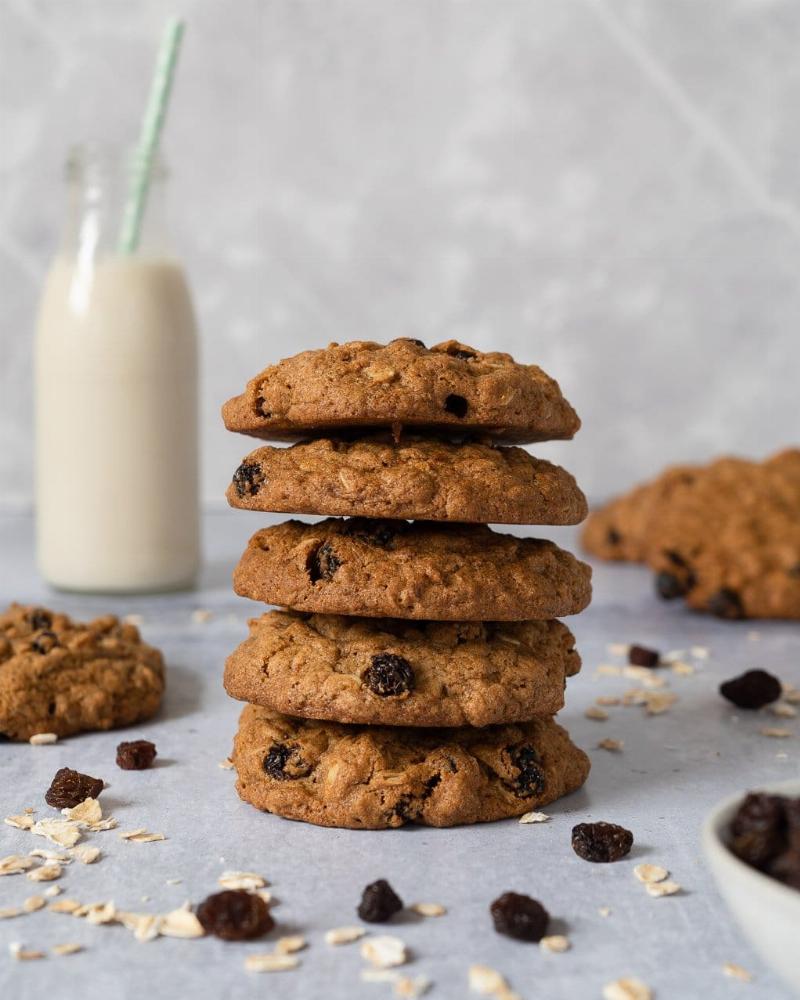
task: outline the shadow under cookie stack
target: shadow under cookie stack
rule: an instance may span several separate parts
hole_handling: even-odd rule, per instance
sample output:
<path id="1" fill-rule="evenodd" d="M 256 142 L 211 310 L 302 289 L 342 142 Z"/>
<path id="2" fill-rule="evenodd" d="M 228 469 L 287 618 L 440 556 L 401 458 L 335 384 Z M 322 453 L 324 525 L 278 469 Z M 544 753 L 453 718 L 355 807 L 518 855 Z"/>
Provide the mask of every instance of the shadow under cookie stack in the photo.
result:
<path id="1" fill-rule="evenodd" d="M 377 829 L 413 822 L 439 826 L 503 819 L 535 810 L 584 784 L 590 761 L 552 718 L 563 705 L 566 678 L 581 668 L 571 632 L 556 618 L 582 611 L 591 599 L 590 568 L 551 542 L 492 531 L 490 524 L 578 524 L 586 515 L 586 501 L 570 473 L 511 445 L 572 437 L 581 424 L 555 382 L 536 366 L 519 364 L 505 353 L 482 353 L 452 340 L 429 349 L 418 340 L 400 339 L 386 346 L 358 341 L 300 354 L 265 369 L 222 409 L 228 430 L 294 445 L 257 448 L 242 461 L 227 492 L 230 505 L 247 510 L 325 516 L 315 524 L 289 520 L 254 534 L 233 575 L 237 594 L 278 607 L 251 621 L 250 635 L 226 661 L 225 690 L 245 703 L 232 755 L 240 797 L 262 810 L 325 826 Z"/>

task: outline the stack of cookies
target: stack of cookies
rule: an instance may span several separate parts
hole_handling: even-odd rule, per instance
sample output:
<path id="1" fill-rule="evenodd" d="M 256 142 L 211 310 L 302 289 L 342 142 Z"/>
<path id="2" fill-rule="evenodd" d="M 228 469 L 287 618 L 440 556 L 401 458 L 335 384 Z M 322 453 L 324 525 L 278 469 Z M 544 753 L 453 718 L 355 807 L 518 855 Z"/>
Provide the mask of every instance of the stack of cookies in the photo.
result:
<path id="1" fill-rule="evenodd" d="M 298 440 L 290 448 L 262 446 L 244 458 L 227 493 L 232 506 L 255 511 L 323 515 L 315 524 L 289 520 L 254 534 L 233 575 L 236 593 L 278 607 L 251 621 L 249 637 L 226 661 L 225 688 L 232 697 L 246 701 L 233 751 L 240 797 L 263 810 L 322 825 L 376 830 L 414 822 L 443 826 L 500 819 L 535 809 L 583 785 L 590 762 L 553 718 L 563 704 L 566 679 L 581 667 L 570 631 L 556 618 L 580 612 L 591 599 L 590 568 L 551 542 L 496 532 L 486 524 L 577 524 L 586 516 L 586 501 L 570 473 L 509 444 L 571 438 L 581 424 L 556 383 L 536 366 L 519 364 L 505 353 L 482 353 L 452 340 L 429 349 L 418 340 L 400 339 L 388 345 L 355 341 L 301 354 L 265 369 L 222 409 L 227 429 L 271 440 Z"/>

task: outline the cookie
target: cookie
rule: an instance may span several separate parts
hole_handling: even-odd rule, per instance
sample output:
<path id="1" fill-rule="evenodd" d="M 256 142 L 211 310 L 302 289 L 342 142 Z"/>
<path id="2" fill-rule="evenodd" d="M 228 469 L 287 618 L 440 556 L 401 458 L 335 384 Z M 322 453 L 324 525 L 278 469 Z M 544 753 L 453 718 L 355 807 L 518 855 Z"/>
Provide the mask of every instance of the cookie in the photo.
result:
<path id="1" fill-rule="evenodd" d="M 484 525 L 455 525 L 420 522 L 330 518 L 312 525 L 293 520 L 257 532 L 251 539 L 234 573 L 234 589 L 240 596 L 301 611 L 359 616 L 459 621 L 549 619 L 580 612 L 588 605 L 591 595 L 591 569 L 550 541 L 522 538 L 494 532 Z"/>
<path id="2" fill-rule="evenodd" d="M 555 714 L 563 707 L 565 680 L 581 668 L 571 632 L 557 620 L 497 623 L 455 622 L 411 622 L 392 619 L 363 619 L 333 615 L 308 615 L 274 610 L 250 622 L 250 635 L 226 661 L 225 686 L 229 696 L 291 715 L 347 723 L 434 727 L 483 726 Z"/>
<path id="3" fill-rule="evenodd" d="M 302 442 L 287 448 L 262 447 L 249 454 L 236 471 L 226 496 L 233 507 L 262 511 L 419 520 L 522 524 L 578 524 L 587 515 L 586 501 L 573 476 L 558 466 L 531 456 L 523 449 L 404 436 L 397 445 L 387 437 L 350 441 L 323 439 Z"/>
<path id="4" fill-rule="evenodd" d="M 365 340 L 300 353 L 267 368 L 249 382 L 244 392 L 228 401 L 221 412 L 227 429 L 276 441 L 327 434 L 346 429 L 379 428 L 418 428 L 452 435 L 477 434 L 520 443 L 573 438 L 581 423 L 556 382 L 535 365 L 517 364 L 510 355 L 498 352 L 484 353 L 452 340 L 427 349 L 419 340 L 401 338 L 385 346 Z"/>
<path id="5" fill-rule="evenodd" d="M 616 509 L 599 514 L 613 519 L 615 530 L 630 537 L 630 550 L 655 571 L 657 591 L 665 598 L 684 597 L 689 607 L 725 618 L 800 618 L 800 449 L 788 449 L 760 463 L 736 458 L 721 458 L 706 466 L 667 470 L 659 480 L 611 505 Z M 588 525 L 585 540 L 594 546 L 592 530 Z"/>
<path id="6" fill-rule="evenodd" d="M 514 817 L 543 806 L 581 787 L 591 767 L 585 753 L 573 745 L 565 731 L 551 719 L 477 729 L 418 729 L 353 726 L 289 718 L 257 705 L 244 707 L 231 756 L 238 775 L 237 789 L 241 798 L 262 810 L 323 826 L 369 829 L 398 827 L 410 822 L 436 826 L 449 826 Z"/>
<path id="7" fill-rule="evenodd" d="M 74 622 L 66 615 L 39 608 L 14 604 L 0 615 L 0 734 L 15 740 L 26 740 L 38 733 L 51 732 L 63 737 L 83 731 L 108 729 L 131 724 L 152 717 L 159 707 L 164 687 L 164 668 L 161 652 L 142 642 L 135 626 L 121 623 L 111 614 L 85 624 Z"/>
<path id="8" fill-rule="evenodd" d="M 581 534 L 581 543 L 586 551 L 602 559 L 641 562 L 646 559 L 648 540 L 662 510 L 668 505 L 675 494 L 691 486 L 698 472 L 697 466 L 671 466 L 655 479 L 638 486 L 628 493 L 614 499 L 601 508 L 591 511 Z"/>

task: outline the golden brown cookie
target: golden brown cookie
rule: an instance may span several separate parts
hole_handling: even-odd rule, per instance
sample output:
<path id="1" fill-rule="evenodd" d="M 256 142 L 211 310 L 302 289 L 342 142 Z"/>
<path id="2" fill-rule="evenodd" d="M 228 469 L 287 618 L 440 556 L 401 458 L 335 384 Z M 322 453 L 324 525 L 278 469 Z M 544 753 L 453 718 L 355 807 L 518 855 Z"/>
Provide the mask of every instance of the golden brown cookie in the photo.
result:
<path id="1" fill-rule="evenodd" d="M 385 346 L 367 341 L 356 341 L 301 353 L 267 368 L 249 382 L 244 392 L 223 405 L 223 418 L 227 429 L 276 441 L 364 428 L 418 428 L 450 435 L 479 434 L 521 443 L 573 438 L 581 423 L 556 382 L 536 366 L 516 363 L 510 355 L 497 352 L 485 353 L 451 340 L 428 349 L 419 341 L 403 337 Z"/>
<path id="2" fill-rule="evenodd" d="M 328 614 L 457 621 L 548 619 L 579 613 L 591 599 L 591 568 L 551 542 L 496 533 L 484 525 L 457 525 L 416 522 L 329 518 L 312 525 L 293 520 L 257 532 L 251 539 L 234 573 L 234 588 L 241 596 L 298 610 Z"/>
<path id="3" fill-rule="evenodd" d="M 353 726 L 295 719 L 249 704 L 242 712 L 232 756 L 238 775 L 237 791 L 242 799 L 265 811 L 323 826 L 369 829 L 398 827 L 410 822 L 442 827 L 514 817 L 543 806 L 581 787 L 590 769 L 588 757 L 570 741 L 566 731 L 549 718 L 516 725 L 441 730 Z"/>
<path id="4" fill-rule="evenodd" d="M 74 622 L 66 615 L 36 607 L 13 604 L 0 616 L 0 733 L 11 739 L 25 740 L 36 734 L 50 732 L 62 737 L 89 730 L 103 730 L 131 724 L 151 717 L 158 710 L 164 688 L 164 667 L 161 652 L 142 642 L 135 626 L 121 623 L 111 614 L 85 624 Z"/>
<path id="5" fill-rule="evenodd" d="M 581 668 L 571 632 L 557 620 L 495 623 L 464 622 L 416 622 L 272 611 L 250 622 L 250 635 L 226 661 L 225 686 L 229 696 L 291 715 L 349 723 L 432 727 L 483 726 L 553 715 L 563 707 L 565 680 Z"/>
<path id="6" fill-rule="evenodd" d="M 233 507 L 261 511 L 419 520 L 522 524 L 577 524 L 587 515 L 586 501 L 574 478 L 560 467 L 531 456 L 523 449 L 404 436 L 398 445 L 386 436 L 352 441 L 324 439 L 300 442 L 288 448 L 262 447 L 249 454 L 236 471 L 226 496 Z"/>
<path id="7" fill-rule="evenodd" d="M 646 562 L 656 572 L 656 588 L 664 599 L 684 597 L 689 607 L 725 618 L 800 618 L 800 449 L 788 449 L 762 462 L 723 457 L 703 467 L 669 469 L 658 479 L 590 517 L 583 540 L 593 552 L 604 554 L 597 540 L 611 527 L 623 539 L 619 547 Z"/>

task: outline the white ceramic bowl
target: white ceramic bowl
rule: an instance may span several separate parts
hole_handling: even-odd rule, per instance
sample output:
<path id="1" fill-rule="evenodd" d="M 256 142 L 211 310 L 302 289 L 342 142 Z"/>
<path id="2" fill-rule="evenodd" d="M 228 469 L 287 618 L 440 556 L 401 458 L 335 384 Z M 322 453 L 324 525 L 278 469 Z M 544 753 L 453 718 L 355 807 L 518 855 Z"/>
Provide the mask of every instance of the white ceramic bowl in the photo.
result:
<path id="1" fill-rule="evenodd" d="M 731 819 L 746 793 L 741 793 L 724 801 L 714 808 L 705 822 L 702 833 L 704 851 L 720 892 L 747 937 L 768 965 L 780 975 L 796 994 L 800 995 L 800 891 L 786 886 L 742 862 L 727 847 L 724 839 Z M 800 780 L 793 780 L 769 784 L 753 789 L 794 797 L 800 796 Z"/>

